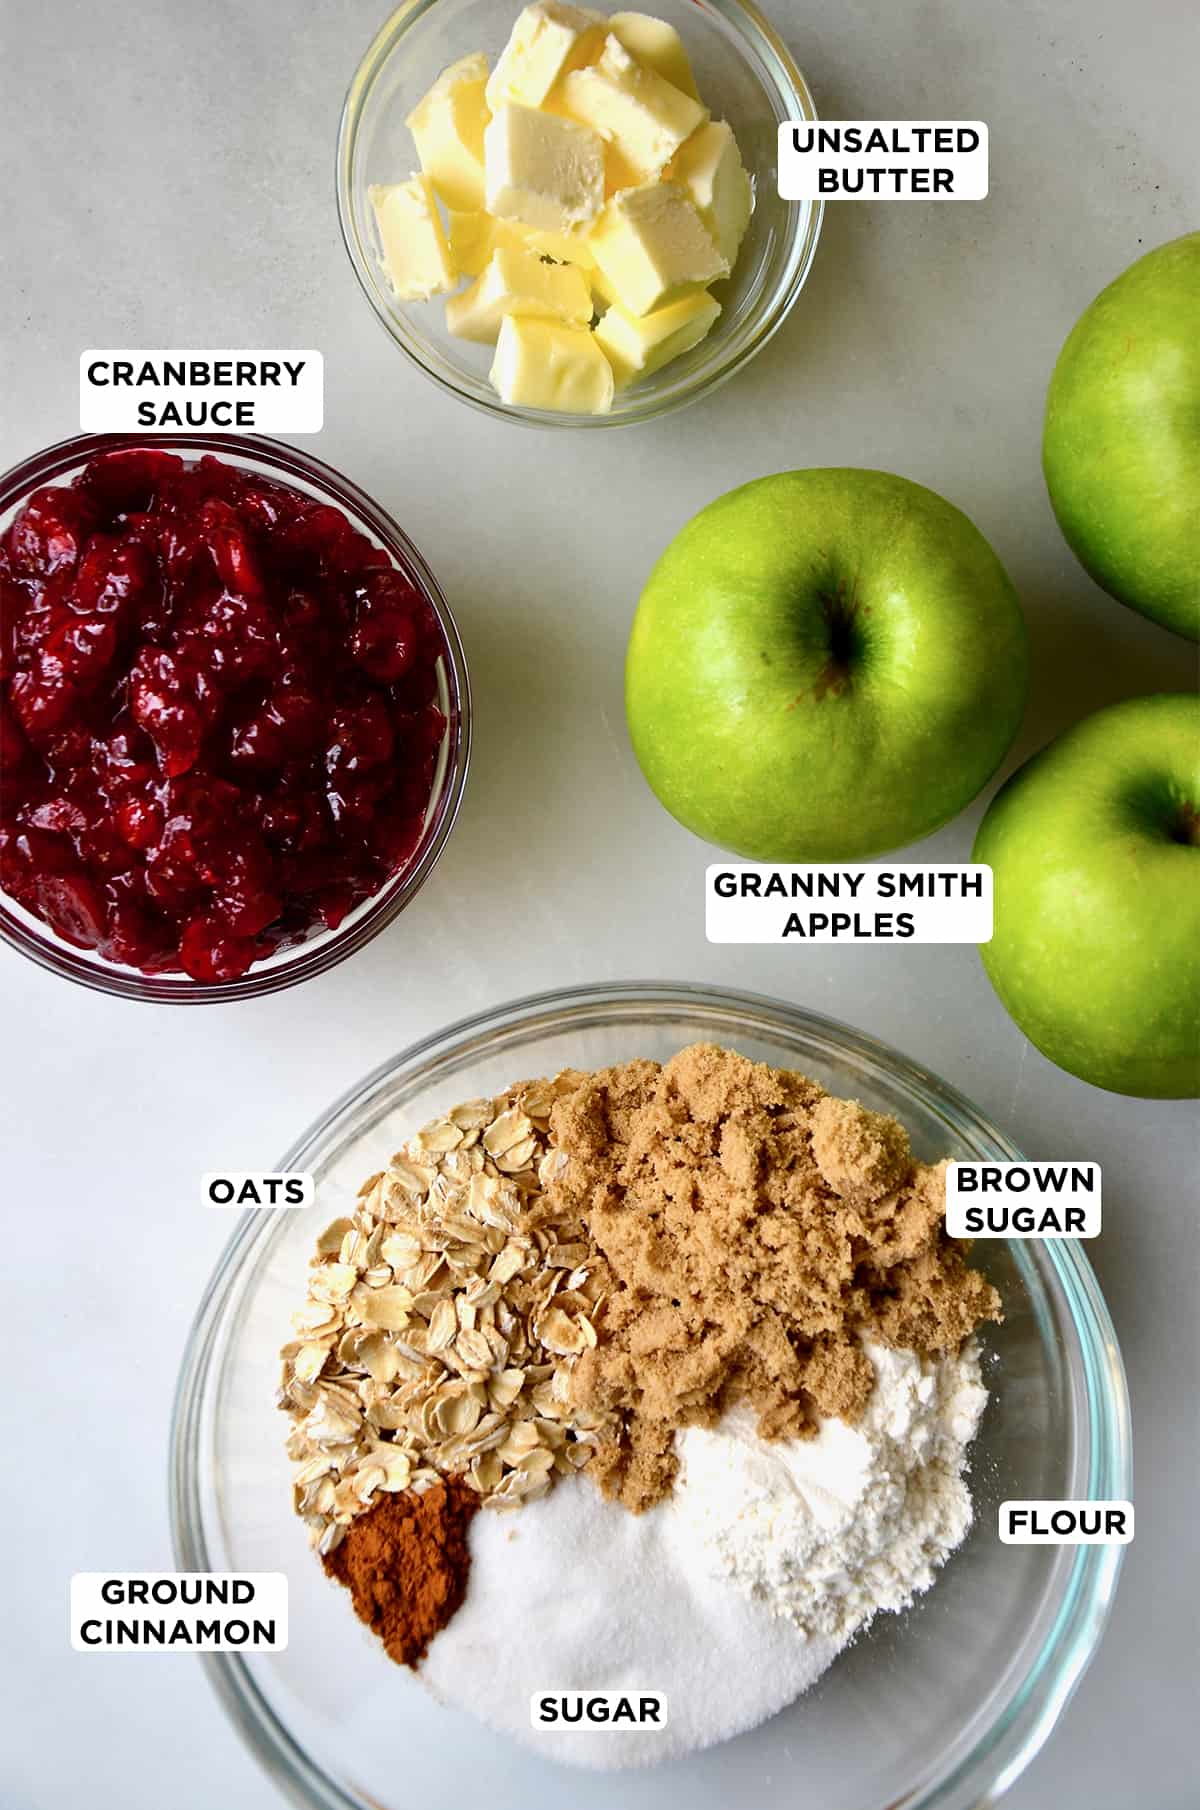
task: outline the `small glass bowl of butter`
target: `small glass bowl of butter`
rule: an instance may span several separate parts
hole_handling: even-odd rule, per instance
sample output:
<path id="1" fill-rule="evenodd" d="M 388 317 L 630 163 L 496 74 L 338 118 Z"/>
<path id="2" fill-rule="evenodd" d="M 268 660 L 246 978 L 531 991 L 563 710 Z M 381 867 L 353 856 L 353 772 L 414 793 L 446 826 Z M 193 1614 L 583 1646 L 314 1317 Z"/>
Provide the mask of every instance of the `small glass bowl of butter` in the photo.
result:
<path id="1" fill-rule="evenodd" d="M 781 200 L 775 183 L 779 123 L 816 118 L 811 94 L 785 46 L 755 8 L 741 0 L 645 0 L 652 11 L 607 13 L 555 0 L 506 7 L 493 0 L 408 0 L 379 32 L 351 82 L 339 133 L 337 180 L 343 238 L 362 289 L 395 344 L 443 389 L 492 414 L 538 426 L 609 427 L 653 418 L 700 396 L 738 371 L 781 325 L 807 278 L 820 233 L 821 203 Z"/>

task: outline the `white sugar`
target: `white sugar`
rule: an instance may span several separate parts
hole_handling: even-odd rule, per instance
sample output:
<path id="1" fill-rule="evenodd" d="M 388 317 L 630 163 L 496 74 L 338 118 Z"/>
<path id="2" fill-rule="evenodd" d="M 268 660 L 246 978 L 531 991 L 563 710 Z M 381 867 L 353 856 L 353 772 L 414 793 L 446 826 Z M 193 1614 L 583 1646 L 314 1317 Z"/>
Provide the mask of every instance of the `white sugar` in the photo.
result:
<path id="1" fill-rule="evenodd" d="M 837 1640 L 808 1640 L 746 1595 L 732 1579 L 689 1574 L 677 1548 L 678 1520 L 670 1503 L 637 1517 L 603 1498 L 587 1479 L 567 1479 L 546 1497 L 512 1513 L 482 1512 L 471 1526 L 472 1569 L 466 1603 L 432 1644 L 420 1674 L 440 1699 L 477 1715 L 548 1757 L 598 1768 L 646 1764 L 715 1743 L 762 1721 L 807 1688 L 837 1655 Z M 667 1695 L 669 1720 L 665 1731 L 534 1731 L 530 1721 L 530 1699 L 535 1690 L 656 1690 Z"/>
<path id="2" fill-rule="evenodd" d="M 472 1523 L 470 1583 L 465 1604 L 432 1644 L 419 1675 L 443 1702 L 471 1712 L 548 1758 L 605 1769 L 649 1764 L 714 1744 L 762 1723 L 809 1688 L 879 1609 L 899 1609 L 932 1583 L 937 1568 L 966 1534 L 971 1510 L 962 1471 L 985 1398 L 974 1350 L 938 1365 L 878 1348 L 876 1392 L 858 1429 L 830 1421 L 815 1441 L 766 1445 L 736 1412 L 712 1432 L 681 1435 L 682 1470 L 671 1498 L 639 1518 L 603 1498 L 585 1477 L 562 1480 L 546 1497 L 511 1513 L 481 1512 Z M 554 1691 L 666 1693 L 669 1717 L 665 1730 L 532 1728 L 531 1695 Z"/>

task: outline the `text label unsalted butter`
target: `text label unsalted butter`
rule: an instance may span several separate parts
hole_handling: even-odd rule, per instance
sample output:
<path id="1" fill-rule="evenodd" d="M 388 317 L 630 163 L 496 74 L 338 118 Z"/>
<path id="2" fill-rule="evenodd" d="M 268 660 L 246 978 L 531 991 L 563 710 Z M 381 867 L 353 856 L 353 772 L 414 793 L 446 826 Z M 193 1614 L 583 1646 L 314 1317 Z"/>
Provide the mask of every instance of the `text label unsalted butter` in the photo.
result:
<path id="1" fill-rule="evenodd" d="M 854 199 L 982 200 L 988 195 L 988 128 L 983 121 L 911 120 L 824 120 L 784 122 L 778 132 L 778 183 L 780 196 L 787 200 Z"/>

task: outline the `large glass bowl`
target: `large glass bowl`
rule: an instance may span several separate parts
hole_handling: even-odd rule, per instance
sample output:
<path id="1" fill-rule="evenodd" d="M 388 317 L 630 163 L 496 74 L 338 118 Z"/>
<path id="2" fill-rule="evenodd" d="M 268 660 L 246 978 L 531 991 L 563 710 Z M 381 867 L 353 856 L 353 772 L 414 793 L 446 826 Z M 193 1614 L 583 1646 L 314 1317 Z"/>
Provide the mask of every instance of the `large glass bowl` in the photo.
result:
<path id="1" fill-rule="evenodd" d="M 754 187 L 754 212 L 732 276 L 713 288 L 723 312 L 701 345 L 615 397 L 611 413 L 599 416 L 533 410 L 504 404 L 487 380 L 492 348 L 473 345 L 446 332 L 442 302 L 402 302 L 391 292 L 380 261 L 368 193 L 371 184 L 404 181 L 418 162 L 406 117 L 446 65 L 474 51 L 486 51 L 491 66 L 506 40 L 523 0 L 406 0 L 379 31 L 353 78 L 342 115 L 337 152 L 337 194 L 343 237 L 357 277 L 377 316 L 399 349 L 446 391 L 492 414 L 537 426 L 604 427 L 648 420 L 703 395 L 743 366 L 780 326 L 805 282 L 815 253 L 823 204 L 784 201 L 777 187 L 777 128 L 783 121 L 816 119 L 813 97 L 784 43 L 749 0 L 656 0 L 650 11 L 679 29 L 701 94 L 713 117 L 731 124 Z"/>
<path id="2" fill-rule="evenodd" d="M 1122 1366 L 1109 1317 L 1086 1259 L 1074 1242 L 978 1242 L 974 1256 L 1002 1292 L 1006 1320 L 986 1333 L 986 1379 L 993 1394 L 972 1458 L 975 1528 L 930 1592 L 902 1617 L 883 1615 L 807 1695 L 757 1730 L 694 1757 L 618 1776 L 562 1769 L 432 1700 L 414 1677 L 394 1666 L 356 1621 L 344 1593 L 326 1579 L 291 1508 L 284 1417 L 273 1407 L 278 1345 L 289 1336 L 317 1229 L 349 1208 L 361 1180 L 384 1163 L 406 1134 L 453 1103 L 565 1066 L 595 1067 L 638 1056 L 664 1059 L 693 1040 L 713 1040 L 770 1063 L 799 1068 L 832 1090 L 898 1116 L 922 1158 L 1015 1159 L 1017 1149 L 958 1092 L 879 1043 L 839 1024 L 766 999 L 687 986 L 637 984 L 579 989 L 515 1002 L 427 1039 L 370 1074 L 305 1133 L 278 1166 L 314 1172 L 318 1198 L 312 1209 L 244 1215 L 204 1296 L 182 1367 L 174 1427 L 171 1481 L 175 1555 L 183 1570 L 287 1571 L 291 1590 L 290 1646 L 280 1654 L 204 1659 L 222 1702 L 260 1760 L 306 1810 L 403 1810 L 484 1801 L 526 1809 L 657 1810 L 665 1800 L 706 1810 L 963 1810 L 994 1802 L 1044 1742 L 1098 1644 L 1120 1567 L 1121 1547 L 1018 1547 L 999 1543 L 996 1507 L 1005 1498 L 1127 1498 L 1130 1478 L 1128 1407 Z"/>
<path id="3" fill-rule="evenodd" d="M 395 521 L 344 475 L 295 447 L 258 436 L 148 433 L 77 436 L 43 450 L 0 477 L 0 535 L 32 492 L 42 486 L 67 483 L 97 454 L 124 446 L 164 448 L 192 462 L 207 453 L 239 468 L 261 474 L 339 509 L 356 529 L 381 548 L 425 597 L 437 621 L 442 646 L 436 669 L 438 706 L 446 720 L 420 840 L 405 864 L 333 929 L 322 929 L 256 963 L 236 980 L 204 983 L 181 973 L 147 975 L 71 945 L 9 896 L 0 891 L 0 938 L 52 972 L 106 993 L 156 1003 L 219 1003 L 262 996 L 322 973 L 365 945 L 401 912 L 428 878 L 455 823 L 465 786 L 471 740 L 471 701 L 466 662 L 458 630 L 447 602 L 424 558 Z"/>

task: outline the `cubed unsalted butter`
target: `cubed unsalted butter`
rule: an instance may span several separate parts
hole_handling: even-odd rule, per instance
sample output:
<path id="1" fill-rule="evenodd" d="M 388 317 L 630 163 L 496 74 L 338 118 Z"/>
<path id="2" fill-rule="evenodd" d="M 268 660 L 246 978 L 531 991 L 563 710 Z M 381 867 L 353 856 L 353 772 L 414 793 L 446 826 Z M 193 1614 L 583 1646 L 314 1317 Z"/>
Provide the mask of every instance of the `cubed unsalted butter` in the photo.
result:
<path id="1" fill-rule="evenodd" d="M 611 199 L 590 233 L 590 244 L 596 261 L 620 303 L 633 315 L 644 315 L 692 284 L 703 286 L 729 273 L 729 267 L 688 195 L 672 182 L 621 191 Z"/>
<path id="2" fill-rule="evenodd" d="M 686 94 L 695 99 L 700 98 L 688 57 L 679 33 L 667 22 L 639 12 L 623 12 L 612 15 L 608 20 L 608 29 L 632 56 Z"/>
<path id="3" fill-rule="evenodd" d="M 458 280 L 439 214 L 436 196 L 428 175 L 419 174 L 400 184 L 372 186 L 368 192 L 380 239 L 384 268 L 394 293 L 402 300 L 424 300 L 453 290 Z"/>
<path id="4" fill-rule="evenodd" d="M 407 122 L 417 146 L 423 172 L 430 177 L 439 196 L 450 207 L 466 209 L 482 207 L 484 196 L 484 131 L 489 115 L 484 93 L 488 74 L 487 59 L 481 54 L 472 54 L 448 67 L 409 115 Z"/>
<path id="5" fill-rule="evenodd" d="M 590 330 L 537 318 L 509 315 L 502 321 L 490 378 L 504 403 L 531 408 L 593 414 L 609 412 L 615 390 L 612 369 Z"/>
<path id="6" fill-rule="evenodd" d="M 599 135 L 585 125 L 514 103 L 501 104 L 485 130 L 486 208 L 494 215 L 542 230 L 562 232 L 593 221 L 604 202 L 604 147 Z"/>
<path id="7" fill-rule="evenodd" d="M 554 0 L 538 0 L 521 11 L 508 41 L 487 84 L 486 99 L 493 112 L 508 99 L 530 107 L 540 107 L 562 74 L 599 53 L 607 29 L 600 14 Z"/>
<path id="8" fill-rule="evenodd" d="M 483 343 L 495 342 L 503 319 L 509 315 L 549 317 L 585 327 L 590 325 L 593 309 L 589 286 L 580 271 L 570 266 L 545 262 L 532 251 L 500 246 L 479 278 L 463 294 L 451 296 L 446 303 L 446 323 L 451 334 Z"/>
<path id="9" fill-rule="evenodd" d="M 557 103 L 569 117 L 582 122 L 600 133 L 607 143 L 608 190 L 654 181 L 682 143 L 708 118 L 707 108 L 631 56 L 616 37 L 609 34 L 598 62 L 567 74 L 556 94 Z"/>
<path id="10" fill-rule="evenodd" d="M 721 252 L 732 268 L 752 212 L 752 188 L 731 128 L 726 122 L 709 121 L 681 146 L 666 173 L 688 193 Z"/>
<path id="11" fill-rule="evenodd" d="M 595 338 L 612 365 L 617 388 L 623 386 L 658 369 L 702 341 L 721 312 L 720 305 L 705 291 L 699 289 L 638 317 L 616 304 L 608 309 L 595 329 Z"/>
<path id="12" fill-rule="evenodd" d="M 614 305 L 618 299 L 615 290 L 597 264 L 586 271 L 586 276 L 599 312 Z"/>
<path id="13" fill-rule="evenodd" d="M 497 249 L 503 247 L 532 251 L 589 272 L 594 269 L 594 259 L 583 227 L 571 233 L 552 233 L 526 227 L 517 222 L 496 219 L 482 210 L 461 212 L 449 209 L 447 234 L 452 261 L 460 274 L 472 277 L 480 275 Z"/>

